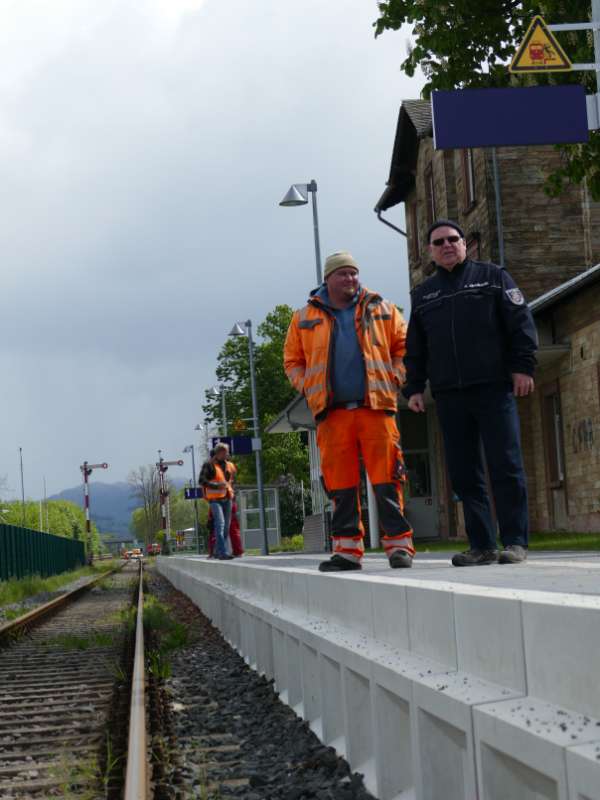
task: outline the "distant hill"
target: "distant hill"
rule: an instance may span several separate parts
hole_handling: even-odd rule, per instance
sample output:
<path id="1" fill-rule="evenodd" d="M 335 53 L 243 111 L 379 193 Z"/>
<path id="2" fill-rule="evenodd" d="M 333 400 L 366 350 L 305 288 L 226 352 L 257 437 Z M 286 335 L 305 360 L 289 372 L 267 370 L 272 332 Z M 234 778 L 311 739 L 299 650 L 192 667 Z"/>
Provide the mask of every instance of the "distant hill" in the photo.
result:
<path id="1" fill-rule="evenodd" d="M 126 536 L 129 532 L 129 524 L 132 511 L 140 504 L 131 495 L 131 488 L 127 482 L 105 483 L 94 480 L 89 483 L 91 518 L 101 532 L 108 532 Z M 47 499 L 53 500 L 68 500 L 83 508 L 83 489 L 81 485 L 61 491 Z M 185 484 L 184 480 L 176 479 L 172 481 L 178 490 Z"/>

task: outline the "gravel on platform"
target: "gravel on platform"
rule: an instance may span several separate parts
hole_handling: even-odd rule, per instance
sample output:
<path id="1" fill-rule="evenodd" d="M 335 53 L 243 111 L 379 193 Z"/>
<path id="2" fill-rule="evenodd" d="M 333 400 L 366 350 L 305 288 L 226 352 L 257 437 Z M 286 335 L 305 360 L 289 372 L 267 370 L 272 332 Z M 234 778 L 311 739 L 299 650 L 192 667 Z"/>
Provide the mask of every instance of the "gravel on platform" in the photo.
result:
<path id="1" fill-rule="evenodd" d="M 189 625 L 192 632 L 192 643 L 172 654 L 171 675 L 165 682 L 172 736 L 173 763 L 166 767 L 164 784 L 172 788 L 161 796 L 185 798 L 267 800 L 374 800 L 365 788 L 361 774 L 352 772 L 347 762 L 330 747 L 324 746 L 304 721 L 279 699 L 272 682 L 248 667 L 238 653 L 227 644 L 220 633 L 186 596 L 175 590 L 165 578 L 153 571 L 148 574 L 148 590 L 171 607 L 174 618 Z"/>

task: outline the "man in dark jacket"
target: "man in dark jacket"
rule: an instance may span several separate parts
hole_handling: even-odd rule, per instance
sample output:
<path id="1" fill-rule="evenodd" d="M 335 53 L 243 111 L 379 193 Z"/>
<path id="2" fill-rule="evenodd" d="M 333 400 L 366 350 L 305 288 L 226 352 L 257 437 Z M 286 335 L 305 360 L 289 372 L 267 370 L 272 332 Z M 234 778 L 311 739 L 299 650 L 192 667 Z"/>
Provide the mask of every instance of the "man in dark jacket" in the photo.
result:
<path id="1" fill-rule="evenodd" d="M 495 264 L 467 260 L 465 236 L 459 225 L 449 220 L 437 220 L 428 231 L 429 248 L 437 268 L 433 275 L 413 290 L 405 362 L 408 378 L 402 391 L 412 412 L 425 412 L 423 393 L 429 380 L 443 434 L 447 462 L 453 489 L 462 502 L 470 549 L 453 557 L 454 566 L 471 566 L 495 563 L 517 563 L 526 560 L 528 540 L 528 517 L 526 479 L 522 462 L 519 421 L 514 398 L 529 395 L 534 389 L 533 375 L 536 362 L 537 336 L 532 317 L 522 294 L 508 273 Z M 499 554 L 485 480 L 481 449 L 482 443 L 494 497 L 502 549 Z"/>

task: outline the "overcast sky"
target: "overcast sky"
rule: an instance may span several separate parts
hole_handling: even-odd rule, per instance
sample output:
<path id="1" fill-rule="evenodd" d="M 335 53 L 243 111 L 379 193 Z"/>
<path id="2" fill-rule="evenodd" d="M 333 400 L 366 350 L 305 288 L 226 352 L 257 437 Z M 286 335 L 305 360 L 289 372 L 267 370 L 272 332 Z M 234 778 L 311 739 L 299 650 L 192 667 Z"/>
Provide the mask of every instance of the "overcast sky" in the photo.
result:
<path id="1" fill-rule="evenodd" d="M 361 266 L 361 281 L 408 309 L 405 239 L 379 223 L 372 209 L 386 184 L 400 102 L 418 96 L 423 81 L 401 74 L 409 31 L 389 32 L 375 41 L 371 24 L 378 15 L 375 0 L 105 0 L 5 0 L 0 5 L 0 149 L 2 286 L 0 293 L 0 377 L 3 397 L 0 476 L 7 476 L 8 497 L 20 496 L 19 447 L 23 448 L 25 495 L 40 498 L 45 475 L 49 494 L 79 483 L 81 462 L 110 462 L 110 470 L 94 473 L 93 480 L 123 481 L 131 469 L 156 460 L 159 447 L 166 459 L 178 459 L 185 444 L 197 443 L 204 389 L 215 383 L 216 357 L 234 321 L 250 318 L 257 326 L 278 303 L 301 306 L 316 280 L 311 207 L 281 208 L 277 204 L 292 183 L 317 180 L 322 255 L 349 248 Z M 387 216 L 402 227 L 402 211 L 394 208 Z M 187 460 L 181 477 L 192 473 Z"/>

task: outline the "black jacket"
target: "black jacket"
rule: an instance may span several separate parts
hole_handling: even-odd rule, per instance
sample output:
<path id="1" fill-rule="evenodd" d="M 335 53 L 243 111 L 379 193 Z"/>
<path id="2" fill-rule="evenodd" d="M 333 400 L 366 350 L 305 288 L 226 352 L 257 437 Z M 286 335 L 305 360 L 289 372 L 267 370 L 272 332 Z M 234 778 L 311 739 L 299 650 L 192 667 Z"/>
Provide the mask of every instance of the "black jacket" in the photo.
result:
<path id="1" fill-rule="evenodd" d="M 450 272 L 438 266 L 435 273 L 412 291 L 412 307 L 407 336 L 407 352 L 405 358 L 407 381 L 402 391 L 407 398 L 416 393 L 422 393 L 428 379 L 433 393 L 487 383 L 511 381 L 511 373 L 516 372 L 532 375 L 536 364 L 537 334 L 531 314 L 522 294 L 508 273 L 496 264 L 466 260 Z"/>

